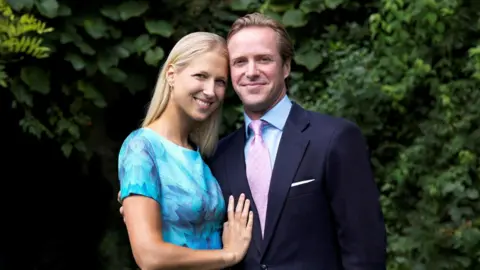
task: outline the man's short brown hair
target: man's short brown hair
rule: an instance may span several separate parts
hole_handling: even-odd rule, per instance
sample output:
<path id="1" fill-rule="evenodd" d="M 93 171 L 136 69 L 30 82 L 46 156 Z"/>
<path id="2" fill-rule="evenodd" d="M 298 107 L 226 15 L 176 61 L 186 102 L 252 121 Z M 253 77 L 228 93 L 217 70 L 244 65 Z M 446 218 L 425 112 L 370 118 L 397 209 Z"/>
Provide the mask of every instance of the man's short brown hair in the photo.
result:
<path id="1" fill-rule="evenodd" d="M 227 36 L 227 42 L 231 37 L 242 29 L 249 27 L 266 27 L 270 28 L 276 32 L 278 36 L 278 40 L 279 52 L 282 59 L 284 63 L 292 60 L 294 54 L 294 50 L 292 41 L 289 36 L 288 33 L 283 25 L 275 20 L 266 16 L 263 14 L 257 12 L 255 13 L 248 14 L 238 19 L 233 23 L 229 32 Z"/>

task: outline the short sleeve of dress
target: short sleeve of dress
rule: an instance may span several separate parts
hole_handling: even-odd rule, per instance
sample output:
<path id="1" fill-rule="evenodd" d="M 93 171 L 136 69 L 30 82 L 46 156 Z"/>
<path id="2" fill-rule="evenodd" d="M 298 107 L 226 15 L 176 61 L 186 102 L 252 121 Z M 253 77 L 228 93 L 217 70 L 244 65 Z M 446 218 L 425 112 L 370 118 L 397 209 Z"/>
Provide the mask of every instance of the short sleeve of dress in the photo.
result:
<path id="1" fill-rule="evenodd" d="M 123 143 L 119 153 L 118 162 L 118 175 L 120 183 L 120 201 L 131 195 L 139 195 L 151 198 L 160 203 L 161 189 L 161 185 L 159 175 L 154 157 L 154 151 L 152 145 L 145 137 L 139 136 L 129 136 Z"/>

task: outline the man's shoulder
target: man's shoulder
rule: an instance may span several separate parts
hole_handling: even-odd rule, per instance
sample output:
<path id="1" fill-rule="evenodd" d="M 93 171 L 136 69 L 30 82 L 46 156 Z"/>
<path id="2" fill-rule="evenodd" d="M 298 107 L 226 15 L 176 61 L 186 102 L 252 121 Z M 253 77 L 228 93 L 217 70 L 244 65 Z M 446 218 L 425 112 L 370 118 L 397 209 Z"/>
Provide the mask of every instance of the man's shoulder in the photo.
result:
<path id="1" fill-rule="evenodd" d="M 357 124 L 350 120 L 345 118 L 320 112 L 309 110 L 301 107 L 308 116 L 310 126 L 314 129 L 320 129 L 326 131 L 333 131 L 345 128 L 358 128 Z"/>

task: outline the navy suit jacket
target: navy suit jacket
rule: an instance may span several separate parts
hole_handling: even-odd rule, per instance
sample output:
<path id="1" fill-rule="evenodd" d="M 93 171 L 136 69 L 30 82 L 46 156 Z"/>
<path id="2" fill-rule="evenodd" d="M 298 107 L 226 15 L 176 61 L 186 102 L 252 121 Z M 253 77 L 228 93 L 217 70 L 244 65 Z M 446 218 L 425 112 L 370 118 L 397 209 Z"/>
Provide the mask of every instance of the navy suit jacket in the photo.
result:
<path id="1" fill-rule="evenodd" d="M 274 167 L 270 186 L 264 238 L 262 239 L 257 212 L 246 177 L 244 149 L 245 145 L 245 126 L 242 127 L 220 141 L 216 153 L 209 161 L 210 168 L 220 184 L 226 201 L 231 193 L 237 198 L 243 192 L 252 202 L 252 209 L 255 215 L 252 241 L 246 256 L 234 269 L 309 270 L 386 270 L 386 231 L 379 201 L 379 193 L 372 174 L 366 143 L 358 127 L 350 121 L 305 110 L 294 103 L 287 120 L 281 139 Z M 292 186 L 292 183 L 315 179 L 307 183 Z"/>

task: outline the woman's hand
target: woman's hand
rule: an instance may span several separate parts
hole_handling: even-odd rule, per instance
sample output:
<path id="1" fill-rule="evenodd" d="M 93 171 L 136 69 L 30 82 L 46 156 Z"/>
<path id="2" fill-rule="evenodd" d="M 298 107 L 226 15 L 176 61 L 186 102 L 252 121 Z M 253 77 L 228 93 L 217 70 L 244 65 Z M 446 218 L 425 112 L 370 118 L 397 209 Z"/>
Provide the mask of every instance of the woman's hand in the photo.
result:
<path id="1" fill-rule="evenodd" d="M 226 259 L 234 265 L 240 262 L 245 256 L 252 237 L 253 219 L 253 213 L 250 209 L 250 199 L 245 199 L 245 195 L 241 194 L 238 200 L 236 207 L 234 207 L 234 197 L 230 195 L 227 210 L 228 218 L 228 222 L 225 221 L 222 239 L 223 239 L 223 250 L 226 251 L 228 257 Z"/>

